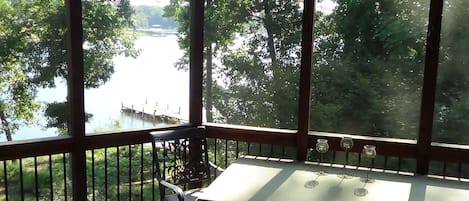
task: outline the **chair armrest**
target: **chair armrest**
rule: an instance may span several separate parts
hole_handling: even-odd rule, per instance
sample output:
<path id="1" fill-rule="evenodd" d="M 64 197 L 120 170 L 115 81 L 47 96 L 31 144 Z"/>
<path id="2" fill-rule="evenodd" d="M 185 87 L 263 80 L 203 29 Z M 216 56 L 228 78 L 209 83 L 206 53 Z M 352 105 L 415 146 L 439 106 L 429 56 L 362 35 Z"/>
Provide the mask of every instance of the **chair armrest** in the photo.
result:
<path id="1" fill-rule="evenodd" d="M 224 170 L 224 169 L 209 161 L 210 162 L 208 162 L 210 166 L 216 170 L 218 172 L 223 172 Z"/>
<path id="2" fill-rule="evenodd" d="M 176 195 L 179 201 L 184 201 L 184 194 L 181 188 L 177 186 L 163 180 L 162 179 L 159 183 L 164 186 L 172 190 Z"/>

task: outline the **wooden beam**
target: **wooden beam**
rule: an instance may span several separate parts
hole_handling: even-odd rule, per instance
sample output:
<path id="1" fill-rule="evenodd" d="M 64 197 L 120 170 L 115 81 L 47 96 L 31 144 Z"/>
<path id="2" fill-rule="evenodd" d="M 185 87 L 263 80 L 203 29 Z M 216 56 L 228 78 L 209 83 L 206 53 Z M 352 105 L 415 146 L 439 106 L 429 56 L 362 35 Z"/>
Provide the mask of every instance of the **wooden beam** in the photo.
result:
<path id="1" fill-rule="evenodd" d="M 203 79 L 203 40 L 204 13 L 204 0 L 190 0 L 190 61 L 189 71 L 190 77 L 189 108 L 189 122 L 195 125 L 201 125 L 202 121 L 202 101 Z"/>
<path id="2" fill-rule="evenodd" d="M 65 2 L 67 15 L 68 55 L 68 103 L 70 112 L 69 121 L 69 132 L 72 136 L 73 142 L 71 157 L 72 185 L 72 190 L 73 200 L 87 200 L 86 167 L 86 161 L 84 144 L 85 130 L 84 99 L 84 79 L 83 56 L 83 38 L 82 11 L 81 0 L 66 0 Z"/>
<path id="3" fill-rule="evenodd" d="M 368 144 L 376 145 L 378 154 L 406 158 L 417 158 L 417 140 L 361 136 L 349 134 L 318 132 L 309 132 L 308 139 L 308 147 L 312 147 L 316 138 L 324 138 L 329 140 L 331 150 L 341 151 L 339 144 L 341 137 L 346 136 L 354 138 L 355 145 L 351 152 L 361 152 L 363 145 Z M 291 146 L 296 146 L 296 131 L 292 130 L 263 128 L 206 123 L 207 134 L 209 138 L 223 139 L 265 144 L 271 144 Z M 22 140 L 10 142 L 0 142 L 0 161 L 62 153 L 67 153 L 72 152 L 73 141 L 71 136 L 60 136 L 54 137 L 29 140 Z M 192 125 L 180 125 L 180 126 L 141 130 L 125 131 L 110 133 L 105 133 L 86 135 L 84 146 L 86 150 L 97 149 L 107 147 L 113 147 L 137 144 L 149 142 L 148 133 L 152 131 L 186 128 Z M 469 163 L 469 158 L 463 156 L 469 155 L 469 146 L 433 142 L 431 145 L 431 153 L 430 160 L 436 160 L 445 162 L 464 163 Z"/>
<path id="4" fill-rule="evenodd" d="M 431 153 L 431 148 L 432 134 L 434 115 L 435 98 L 437 77 L 437 72 L 439 59 L 440 37 L 442 16 L 443 4 L 443 0 L 431 0 L 430 7 L 426 49 L 425 62 L 423 86 L 421 100 L 420 121 L 416 154 L 417 158 L 417 173 L 425 175 L 428 174 L 429 168 L 429 161 Z"/>
<path id="5" fill-rule="evenodd" d="M 275 129 L 262 128 L 242 126 L 225 125 L 209 123 L 204 124 L 207 131 L 207 137 L 212 138 L 224 139 L 256 143 L 267 144 L 273 144 L 291 146 L 296 146 L 296 140 L 295 131 L 291 130 Z"/>
<path id="6" fill-rule="evenodd" d="M 113 147 L 131 145 L 150 142 L 149 133 L 153 131 L 171 130 L 183 128 L 192 127 L 191 125 L 187 124 L 186 125 L 168 126 L 155 129 L 132 130 L 109 133 L 89 134 L 85 136 L 85 149 L 88 150 L 103 148 L 108 147 Z"/>
<path id="7" fill-rule="evenodd" d="M 467 157 L 469 154 L 469 145 L 460 145 L 441 143 L 432 143 L 430 160 L 434 160 L 452 163 L 464 163 L 469 164 L 469 157 Z"/>
<path id="8" fill-rule="evenodd" d="M 52 137 L 28 140 L 21 140 L 9 142 L 4 142 L 0 143 L 0 154 L 0 161 L 7 160 L 13 160 L 23 158 L 38 156 L 42 156 L 51 154 L 68 153 L 72 151 L 72 138 L 69 136 L 60 136 L 56 137 Z"/>
<path id="9" fill-rule="evenodd" d="M 311 89 L 311 81 L 312 73 L 311 69 L 312 65 L 312 54 L 313 32 L 315 1 L 309 0 L 304 0 L 304 6 L 302 23 L 302 54 L 301 58 L 300 81 L 299 92 L 298 111 L 298 132 L 296 136 L 297 140 L 296 139 L 297 148 L 296 152 L 297 154 L 296 159 L 299 161 L 305 161 L 307 156 L 308 138 L 309 127 L 310 121 L 310 111 Z"/>
<path id="10" fill-rule="evenodd" d="M 190 75 L 190 79 L 189 116 L 189 122 L 194 125 L 197 126 L 202 124 L 202 110 L 203 102 L 202 104 L 203 94 L 203 63 L 204 59 L 203 55 L 204 25 L 204 0 L 190 0 L 190 34 L 190 67 L 189 71 Z M 190 140 L 190 153 L 202 153 L 202 146 L 200 141 Z M 189 159 L 193 164 L 199 163 L 202 154 L 190 154 Z M 190 188 L 201 187 L 202 183 L 197 183 L 195 184 L 191 184 Z"/>

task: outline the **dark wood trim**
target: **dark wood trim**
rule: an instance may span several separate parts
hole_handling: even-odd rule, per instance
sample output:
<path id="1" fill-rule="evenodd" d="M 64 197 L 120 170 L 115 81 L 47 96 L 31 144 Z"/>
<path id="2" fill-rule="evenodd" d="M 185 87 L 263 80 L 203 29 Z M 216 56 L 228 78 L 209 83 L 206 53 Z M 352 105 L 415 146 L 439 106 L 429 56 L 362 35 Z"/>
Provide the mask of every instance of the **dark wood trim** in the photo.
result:
<path id="1" fill-rule="evenodd" d="M 84 72 L 83 51 L 82 47 L 83 43 L 82 14 L 81 1 L 76 1 L 66 0 L 67 9 L 68 31 L 68 65 L 68 98 L 70 114 L 69 119 L 69 133 L 74 137 L 75 141 L 79 141 L 83 139 L 85 134 L 84 95 Z"/>
<path id="2" fill-rule="evenodd" d="M 429 168 L 429 164 L 432 136 L 434 113 L 435 99 L 438 65 L 439 59 L 440 37 L 442 16 L 443 4 L 443 0 L 431 0 L 430 6 L 427 39 L 423 85 L 421 100 L 420 119 L 417 147 L 417 168 L 416 170 L 418 174 L 428 174 Z"/>
<path id="3" fill-rule="evenodd" d="M 465 157 L 465 156 L 469 156 L 469 145 L 457 145 L 453 144 L 437 143 L 432 143 L 431 151 L 430 160 L 434 160 L 447 162 L 458 163 L 465 163 L 469 164 L 469 157 Z"/>
<path id="4" fill-rule="evenodd" d="M 106 133 L 92 134 L 86 135 L 85 140 L 85 146 L 86 150 L 98 149 L 108 147 L 113 147 L 146 143 L 151 141 L 148 134 L 153 131 L 171 130 L 176 129 L 191 127 L 193 125 L 187 124 L 183 124 L 185 125 L 170 126 L 148 129 L 123 131 L 111 133 Z"/>
<path id="5" fill-rule="evenodd" d="M 53 154 L 64 153 L 72 153 L 73 141 L 72 136 L 58 136 L 56 137 L 52 137 L 28 140 L 21 140 L 9 142 L 0 142 L 0 153 L 9 153 L 0 155 L 0 160 L 8 160 Z M 190 123 L 185 125 L 170 126 L 140 130 L 133 130 L 109 133 L 98 133 L 86 135 L 83 144 L 84 149 L 89 150 L 110 147 L 124 146 L 150 142 L 148 136 L 148 132 L 155 131 L 177 129 L 191 127 Z"/>
<path id="6" fill-rule="evenodd" d="M 273 129 L 241 126 L 225 125 L 208 123 L 204 123 L 207 131 L 207 137 L 212 138 L 224 139 L 256 143 L 267 144 L 272 144 L 292 146 L 296 146 L 296 139 L 295 135 L 296 131 L 290 130 Z"/>
<path id="7" fill-rule="evenodd" d="M 47 155 L 51 154 L 66 153 L 71 152 L 73 142 L 72 137 L 68 136 L 61 136 L 57 137 L 44 138 L 31 140 L 23 140 L 8 142 L 4 142 L 0 143 L 0 157 L 0 161 L 5 160 L 11 160 L 30 157 Z"/>
<path id="8" fill-rule="evenodd" d="M 204 0 L 190 0 L 190 60 L 189 72 L 190 76 L 189 108 L 189 122 L 195 125 L 200 125 L 202 122 L 202 102 L 203 80 L 203 62 L 204 58 L 203 53 L 203 40 L 204 11 Z"/>
<path id="9" fill-rule="evenodd" d="M 190 61 L 190 67 L 189 71 L 190 75 L 190 79 L 189 116 L 189 122 L 194 125 L 202 125 L 203 89 L 203 66 L 204 56 L 203 52 L 204 28 L 204 0 L 190 0 Z M 202 152 L 201 143 L 191 140 L 189 149 L 191 153 L 200 153 Z M 194 164 L 199 162 L 201 156 L 191 154 L 189 160 Z M 202 183 L 190 184 L 190 188 L 201 187 Z"/>
<path id="10" fill-rule="evenodd" d="M 308 148 L 313 146 L 315 139 L 320 138 L 324 138 L 329 140 L 331 150 L 335 150 L 340 151 L 339 141 L 344 136 L 346 136 L 354 138 L 355 145 L 351 152 L 360 152 L 363 145 L 368 144 L 376 145 L 378 154 L 406 158 L 417 158 L 417 144 L 416 140 L 401 139 L 363 136 L 348 134 L 317 132 L 309 132 L 308 137 Z M 296 146 L 296 130 L 289 130 L 239 126 L 206 123 L 207 134 L 209 138 L 223 139 L 265 144 L 271 144 L 291 146 Z M 0 143 L 0 153 L 9 153 L 7 154 L 0 154 L 0 161 L 62 153 L 68 153 L 72 152 L 73 141 L 71 136 L 60 136 L 58 137 L 45 138 L 30 140 L 24 140 Z M 98 148 L 124 146 L 149 142 L 148 133 L 152 131 L 175 129 L 190 127 L 192 125 L 180 125 L 142 130 L 125 131 L 114 133 L 110 133 L 92 134 L 85 137 L 84 146 L 86 150 L 99 149 Z M 464 156 L 469 155 L 469 145 L 462 145 L 439 143 L 431 143 L 431 154 L 428 160 L 436 160 L 445 162 L 464 163 L 469 163 L 469 158 Z"/>
<path id="11" fill-rule="evenodd" d="M 310 121 L 310 102 L 311 98 L 312 56 L 313 30 L 315 1 L 308 0 L 304 0 L 303 20 L 302 31 L 302 52 L 301 61 L 299 94 L 298 111 L 298 125 L 297 142 L 296 159 L 299 161 L 305 161 L 307 156 L 308 138 L 309 127 Z"/>
<path id="12" fill-rule="evenodd" d="M 208 137 L 213 138 L 251 142 L 255 143 L 272 144 L 291 146 L 295 146 L 296 142 L 295 131 L 291 130 L 276 129 L 229 125 L 211 124 L 205 124 Z M 340 150 L 339 143 L 342 136 L 349 136 L 354 138 L 356 144 L 352 152 L 360 152 L 362 145 L 367 144 L 377 145 L 378 152 L 382 155 L 390 155 L 394 156 L 415 158 L 416 140 L 410 140 L 361 136 L 345 134 L 314 132 L 310 132 L 308 136 L 308 147 L 312 147 L 314 138 L 325 138 L 330 140 L 331 150 Z M 0 155 L 0 160 L 7 160 L 58 153 L 66 153 L 71 152 L 72 140 L 70 136 L 55 137 L 31 140 L 8 142 L 0 143 L 0 153 L 10 153 L 7 155 Z M 124 146 L 149 142 L 148 133 L 152 131 L 175 129 L 189 127 L 192 125 L 179 125 L 179 126 L 130 131 L 124 131 L 116 133 L 100 134 L 92 134 L 86 136 L 84 146 L 86 150 L 108 147 Z M 436 157 L 431 159 L 445 161 L 445 158 L 439 157 L 449 153 L 469 152 L 469 146 L 446 144 L 435 144 L 432 150 Z M 456 158 L 459 156 L 452 156 Z"/>
<path id="13" fill-rule="evenodd" d="M 84 79 L 83 42 L 82 9 L 81 0 L 66 0 L 65 2 L 67 15 L 68 55 L 68 102 L 70 112 L 69 121 L 69 132 L 72 136 L 73 141 L 71 157 L 72 193 L 74 200 L 87 200 L 86 167 L 86 157 L 84 145 L 85 127 L 84 102 Z"/>

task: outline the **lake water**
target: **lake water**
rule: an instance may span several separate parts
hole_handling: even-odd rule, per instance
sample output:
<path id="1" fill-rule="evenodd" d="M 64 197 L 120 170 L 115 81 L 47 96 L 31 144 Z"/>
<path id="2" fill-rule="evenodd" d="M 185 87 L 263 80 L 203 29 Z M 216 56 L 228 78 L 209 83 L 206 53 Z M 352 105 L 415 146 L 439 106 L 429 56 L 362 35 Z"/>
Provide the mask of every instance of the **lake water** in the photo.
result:
<path id="1" fill-rule="evenodd" d="M 143 121 L 138 118 L 127 115 L 121 113 L 121 104 L 128 105 L 132 105 L 136 108 L 142 107 L 145 103 L 166 110 L 171 113 L 180 112 L 179 116 L 184 119 L 188 119 L 189 93 L 189 75 L 187 71 L 182 70 L 178 70 L 174 67 L 174 63 L 182 56 L 183 52 L 179 48 L 177 42 L 177 36 L 172 35 L 158 37 L 150 36 L 143 36 L 138 38 L 135 42 L 136 47 L 141 49 L 141 53 L 136 59 L 119 56 L 113 59 L 115 66 L 115 72 L 107 83 L 95 89 L 89 89 L 85 90 L 85 111 L 89 113 L 93 114 L 93 118 L 86 125 L 86 132 L 88 133 L 113 129 L 114 122 L 118 121 L 122 129 L 154 127 L 163 124 Z M 30 139 L 35 138 L 55 136 L 58 135 L 56 129 L 45 129 L 43 125 L 45 122 L 44 117 L 38 116 L 38 124 L 31 126 L 20 128 L 13 136 L 14 140 Z M 37 99 L 44 102 L 63 101 L 65 99 L 67 91 L 65 82 L 59 82 L 56 88 L 50 89 L 43 89 L 39 91 Z M 0 141 L 5 141 L 5 137 L 2 135 Z"/>

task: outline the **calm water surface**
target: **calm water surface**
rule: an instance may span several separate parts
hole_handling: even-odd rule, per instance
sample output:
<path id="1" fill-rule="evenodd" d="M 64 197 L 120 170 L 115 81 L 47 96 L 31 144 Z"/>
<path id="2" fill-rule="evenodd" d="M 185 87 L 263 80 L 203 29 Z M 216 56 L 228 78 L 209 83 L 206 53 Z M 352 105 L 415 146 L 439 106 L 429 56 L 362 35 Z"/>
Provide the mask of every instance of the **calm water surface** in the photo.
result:
<path id="1" fill-rule="evenodd" d="M 189 78 L 188 72 L 176 69 L 173 64 L 182 56 L 182 52 L 179 48 L 177 42 L 177 38 L 174 34 L 162 37 L 143 36 L 136 40 L 135 44 L 137 48 L 142 49 L 139 57 L 135 59 L 119 56 L 113 59 L 115 66 L 115 72 L 110 81 L 96 89 L 91 89 L 85 90 L 85 111 L 94 115 L 90 122 L 86 124 L 86 132 L 90 133 L 98 131 L 112 130 L 116 121 L 120 123 L 121 129 L 140 128 L 147 128 L 162 125 L 161 124 L 144 121 L 128 115 L 125 115 L 120 112 L 121 104 L 128 105 L 134 105 L 135 108 L 142 107 L 145 103 L 148 105 L 158 105 L 158 107 L 172 113 L 180 110 L 180 117 L 188 120 Z M 14 140 L 30 139 L 44 137 L 57 136 L 57 129 L 45 129 L 43 125 L 45 124 L 44 117 L 38 116 L 38 125 L 20 128 L 13 137 Z M 45 102 L 61 101 L 65 100 L 66 94 L 66 85 L 60 81 L 56 88 L 40 90 L 38 94 L 38 100 Z M 6 141 L 2 135 L 0 141 Z"/>

